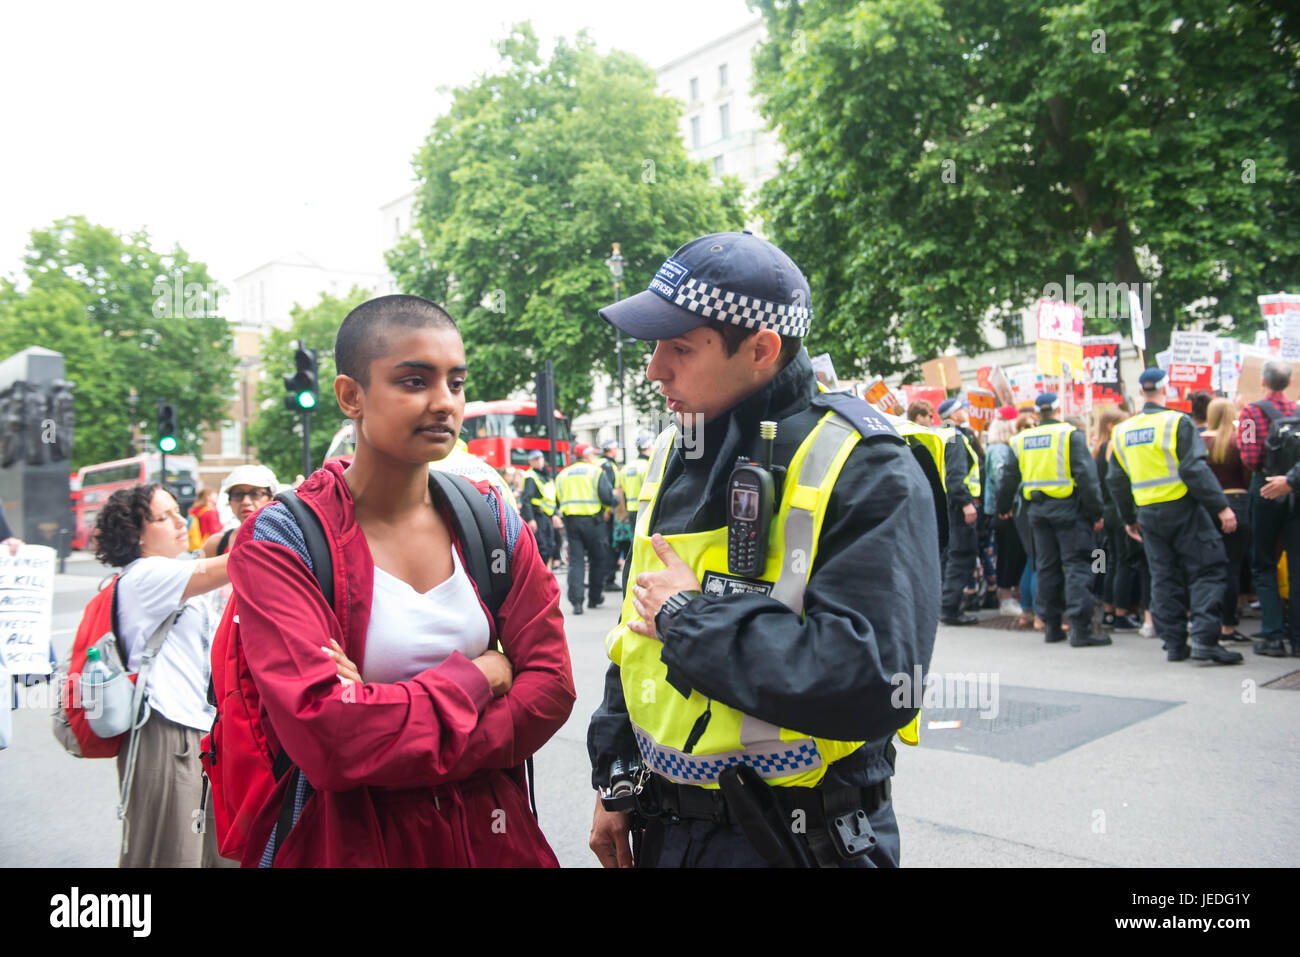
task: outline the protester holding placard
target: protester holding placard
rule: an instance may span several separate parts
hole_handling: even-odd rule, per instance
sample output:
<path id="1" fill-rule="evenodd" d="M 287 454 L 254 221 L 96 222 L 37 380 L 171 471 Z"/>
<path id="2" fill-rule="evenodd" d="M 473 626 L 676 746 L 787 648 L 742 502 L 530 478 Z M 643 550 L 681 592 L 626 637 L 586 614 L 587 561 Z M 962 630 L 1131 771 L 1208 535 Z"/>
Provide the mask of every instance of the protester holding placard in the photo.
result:
<path id="1" fill-rule="evenodd" d="M 1013 595 L 1023 574 L 1027 556 L 1012 518 L 998 518 L 996 508 L 996 494 L 1003 470 L 1014 457 L 1009 443 L 1014 433 L 1015 408 L 1005 406 L 987 431 L 988 449 L 985 458 L 984 512 L 993 526 L 998 606 L 1002 615 L 1018 617 L 1025 611 Z"/>
<path id="2" fill-rule="evenodd" d="M 1107 558 L 1102 586 L 1103 626 L 1121 630 L 1138 630 L 1143 624 L 1137 612 L 1140 592 L 1140 570 L 1146 563 L 1139 543 L 1127 535 L 1117 506 L 1107 484 L 1107 475 L 1111 462 L 1110 441 L 1114 427 L 1129 417 L 1127 412 L 1119 409 L 1108 409 L 1100 416 L 1094 453 L 1103 503 L 1103 533 Z"/>
<path id="3" fill-rule="evenodd" d="M 189 549 L 186 523 L 173 496 L 159 484 L 144 484 L 114 492 L 98 515 L 95 557 L 106 566 L 123 568 L 116 585 L 117 635 L 125 649 L 127 670 L 138 671 L 147 639 L 176 608 L 182 609 L 163 642 L 147 681 L 146 698 L 151 712 L 141 731 L 123 831 L 119 867 L 175 867 L 216 866 L 219 861 L 211 832 L 201 837 L 193 829 L 202 794 L 199 738 L 211 728 L 215 711 L 206 700 L 210 674 L 209 637 L 214 629 L 209 605 L 201 596 L 228 583 L 227 556 L 197 560 L 181 557 Z M 128 750 L 124 747 L 118 757 L 119 778 L 126 773 Z"/>

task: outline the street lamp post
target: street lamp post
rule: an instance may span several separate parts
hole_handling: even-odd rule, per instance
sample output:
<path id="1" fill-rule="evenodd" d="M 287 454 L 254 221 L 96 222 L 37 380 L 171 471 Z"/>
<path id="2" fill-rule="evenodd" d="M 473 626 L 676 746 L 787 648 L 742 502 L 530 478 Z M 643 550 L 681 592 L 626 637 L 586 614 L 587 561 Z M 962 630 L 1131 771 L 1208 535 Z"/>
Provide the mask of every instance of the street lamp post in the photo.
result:
<path id="1" fill-rule="evenodd" d="M 626 462 L 624 377 L 623 358 L 623 336 L 621 330 L 615 326 L 619 392 L 620 414 L 619 441 L 620 450 Z M 621 301 L 621 284 L 624 273 L 624 258 L 620 255 L 620 243 L 613 243 L 611 256 L 605 262 L 610 271 L 615 291 L 615 302 Z"/>

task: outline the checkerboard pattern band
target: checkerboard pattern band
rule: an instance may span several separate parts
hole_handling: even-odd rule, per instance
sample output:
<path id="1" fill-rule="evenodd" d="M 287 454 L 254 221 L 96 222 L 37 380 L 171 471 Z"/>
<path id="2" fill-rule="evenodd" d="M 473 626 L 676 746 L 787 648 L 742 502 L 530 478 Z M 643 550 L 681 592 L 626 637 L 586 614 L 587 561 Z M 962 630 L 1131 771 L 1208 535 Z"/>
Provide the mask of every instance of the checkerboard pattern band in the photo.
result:
<path id="1" fill-rule="evenodd" d="M 808 334 L 811 318 L 811 310 L 804 306 L 790 306 L 725 290 L 697 278 L 688 278 L 679 286 L 673 303 L 708 318 L 731 323 L 747 329 L 770 329 L 783 336 L 802 338 Z"/>
<path id="2" fill-rule="evenodd" d="M 650 769 L 673 782 L 689 784 L 716 783 L 723 770 L 743 762 L 755 769 L 762 778 L 772 778 L 795 774 L 821 766 L 822 760 L 814 742 L 810 738 L 786 742 L 776 749 L 752 749 L 704 755 L 692 755 L 659 745 L 642 730 L 634 726 L 634 733 L 643 758 Z"/>

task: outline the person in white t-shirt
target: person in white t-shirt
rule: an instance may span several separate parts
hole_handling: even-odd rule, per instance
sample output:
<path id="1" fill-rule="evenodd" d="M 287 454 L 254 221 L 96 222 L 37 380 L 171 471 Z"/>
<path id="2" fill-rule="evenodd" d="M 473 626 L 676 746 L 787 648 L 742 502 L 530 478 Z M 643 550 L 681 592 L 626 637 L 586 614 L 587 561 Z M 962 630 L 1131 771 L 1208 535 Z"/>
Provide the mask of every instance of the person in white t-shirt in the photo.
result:
<path id="1" fill-rule="evenodd" d="M 149 676 L 145 697 L 152 712 L 139 734 L 138 751 L 124 827 L 119 867 L 173 867 L 216 866 L 220 863 L 209 828 L 203 837 L 197 834 L 202 791 L 199 738 L 210 729 L 215 713 L 207 698 L 210 669 L 211 608 L 201 596 L 228 583 L 226 556 L 197 559 L 184 557 L 188 543 L 185 519 L 172 495 L 158 484 L 146 484 L 114 492 L 98 516 L 96 558 L 105 565 L 123 568 L 116 586 L 116 631 L 126 654 L 128 671 L 137 671 L 147 639 L 173 610 L 182 609 L 162 645 Z M 127 752 L 124 746 L 118 758 L 119 783 L 124 775 Z"/>

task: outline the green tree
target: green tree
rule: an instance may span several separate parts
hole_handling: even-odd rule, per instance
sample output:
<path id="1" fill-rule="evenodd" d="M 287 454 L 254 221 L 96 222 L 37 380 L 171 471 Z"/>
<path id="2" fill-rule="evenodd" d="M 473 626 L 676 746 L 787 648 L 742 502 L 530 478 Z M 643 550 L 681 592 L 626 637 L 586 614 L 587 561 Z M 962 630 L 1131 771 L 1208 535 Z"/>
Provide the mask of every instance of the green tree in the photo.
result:
<path id="1" fill-rule="evenodd" d="M 923 360 L 954 344 L 971 353 L 983 349 L 982 323 L 990 318 L 1010 325 L 1049 283 L 1152 283 L 1149 345 L 1159 349 L 1174 328 L 1200 321 L 1247 335 L 1260 327 L 1255 295 L 1295 286 L 1300 279 L 1297 168 L 1300 150 L 1300 46 L 1294 9 L 1280 3 L 1224 4 L 1105 0 L 1046 5 L 1028 0 L 751 0 L 766 18 L 769 38 L 756 56 L 756 87 L 765 115 L 778 126 L 787 157 L 759 204 L 774 238 L 810 273 L 816 317 L 810 347 L 883 373 L 906 364 L 903 345 Z M 1117 313 L 1090 319 L 1089 332 L 1128 331 L 1127 305 Z"/>
<path id="2" fill-rule="evenodd" d="M 558 405 L 569 415 L 583 411 L 589 402 L 593 369 L 613 375 L 616 368 L 614 331 L 596 315 L 614 296 L 606 259 L 617 241 L 626 260 L 624 295 L 644 289 L 664 259 L 686 240 L 702 234 L 740 228 L 743 221 L 738 181 L 711 182 L 707 168 L 688 160 L 679 134 L 680 104 L 657 94 L 655 73 L 635 57 L 616 51 L 601 57 L 585 35 L 558 43 L 549 61 L 542 60 L 534 31 L 525 23 L 499 44 L 502 70 L 454 91 L 450 112 L 438 120 L 414 161 L 419 185 L 415 232 L 388 255 L 388 262 L 402 289 L 444 304 L 460 324 L 470 364 L 469 398 L 499 398 L 528 385 L 546 357 L 554 361 Z M 624 349 L 630 390 L 646 351 L 637 345 Z"/>
<path id="3" fill-rule="evenodd" d="M 259 463 L 270 467 L 281 482 L 287 482 L 302 470 L 302 415 L 284 408 L 284 376 L 295 373 L 293 340 L 302 340 L 307 347 L 317 351 L 320 399 L 311 416 L 311 454 L 313 467 L 319 467 L 331 440 L 343 420 L 332 389 L 336 373 L 334 345 L 337 332 L 348 312 L 372 296 L 368 291 L 355 287 L 341 299 L 323 293 L 319 302 L 307 307 L 297 304 L 290 310 L 291 321 L 288 329 L 273 329 L 264 337 L 261 356 L 262 374 L 256 392 L 258 414 L 248 431 L 249 444 L 255 449 Z"/>
<path id="4" fill-rule="evenodd" d="M 233 388 L 235 361 L 228 323 L 218 314 L 219 294 L 203 263 L 193 261 L 179 246 L 166 255 L 154 251 L 143 231 L 124 236 L 79 216 L 58 220 L 50 228 L 33 230 L 25 262 L 23 287 L 11 279 L 0 280 L 0 358 L 33 345 L 64 353 L 66 376 L 75 382 L 76 432 L 71 467 L 132 455 L 132 424 L 139 424 L 146 437 L 156 432 L 156 404 L 161 398 L 175 405 L 180 429 L 178 453 L 199 454 L 203 433 L 221 426 Z M 130 399 L 132 388 L 136 394 L 134 415 Z"/>

